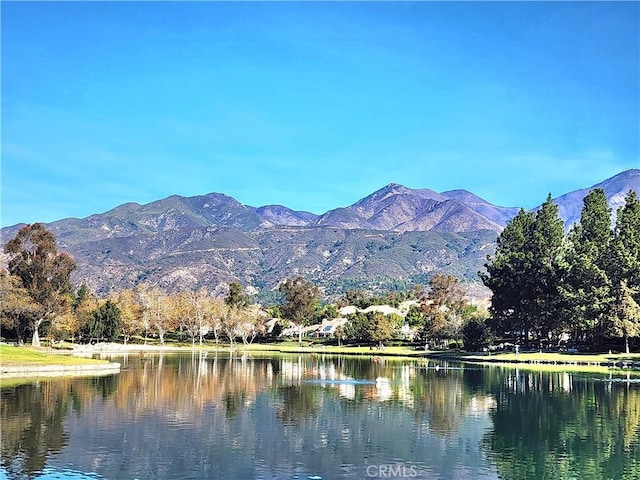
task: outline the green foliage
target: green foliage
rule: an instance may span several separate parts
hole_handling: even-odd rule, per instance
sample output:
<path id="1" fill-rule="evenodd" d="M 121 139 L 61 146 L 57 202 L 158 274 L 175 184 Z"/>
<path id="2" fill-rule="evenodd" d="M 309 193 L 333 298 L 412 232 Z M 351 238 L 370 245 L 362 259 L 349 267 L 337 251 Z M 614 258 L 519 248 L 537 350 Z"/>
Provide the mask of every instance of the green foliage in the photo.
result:
<path id="1" fill-rule="evenodd" d="M 425 317 L 419 306 L 414 304 L 410 306 L 405 318 L 410 327 L 419 327 L 424 325 L 425 321 Z"/>
<path id="2" fill-rule="evenodd" d="M 344 338 L 353 341 L 368 341 L 368 326 L 369 320 L 367 316 L 363 311 L 347 315 L 348 321 L 344 327 Z"/>
<path id="3" fill-rule="evenodd" d="M 595 328 L 598 324 L 602 324 L 604 317 L 612 302 L 611 286 L 607 270 L 607 256 L 611 235 L 611 212 L 607 204 L 605 193 L 603 189 L 595 189 L 585 197 L 580 222 L 575 224 L 569 233 L 564 264 L 566 272 L 564 280 L 559 286 L 559 294 L 564 303 L 561 316 L 570 331 L 574 344 L 596 334 Z"/>
<path id="4" fill-rule="evenodd" d="M 559 218 L 558 209 L 549 194 L 547 199 L 536 214 L 532 227 L 532 232 L 526 243 L 527 250 L 529 254 L 530 268 L 525 287 L 527 291 L 528 299 L 533 319 L 534 336 L 539 340 L 548 338 L 549 334 L 553 333 L 557 334 L 560 328 L 558 312 L 561 304 L 558 286 L 563 274 L 560 264 L 564 237 L 564 222 Z M 529 338 L 524 338 L 526 344 Z"/>
<path id="5" fill-rule="evenodd" d="M 640 203 L 636 191 L 630 191 L 625 198 L 625 206 L 618 209 L 615 229 L 609 254 L 609 277 L 613 286 L 618 288 L 623 280 L 626 280 L 628 287 L 636 292 L 640 292 Z"/>
<path id="6" fill-rule="evenodd" d="M 73 301 L 72 306 L 75 311 L 82 303 L 84 301 L 91 295 L 91 293 L 87 285 L 83 282 L 81 286 L 77 291 L 73 293 L 72 297 Z"/>
<path id="7" fill-rule="evenodd" d="M 492 290 L 491 312 L 499 330 L 506 332 L 512 331 L 528 333 L 531 328 L 532 316 L 529 310 L 530 299 L 526 295 L 526 289 L 527 278 L 531 271 L 529 256 L 526 247 L 527 237 L 531 235 L 535 216 L 531 213 L 520 210 L 518 214 L 508 223 L 497 239 L 497 246 L 495 254 L 487 257 L 486 273 L 480 272 L 479 276 L 485 285 Z"/>
<path id="8" fill-rule="evenodd" d="M 317 300 L 319 296 L 319 290 L 313 283 L 301 277 L 293 279 L 288 279 L 280 285 L 279 289 L 284 298 L 284 302 L 280 307 L 281 312 L 285 318 L 292 321 L 297 324 L 311 324 Z"/>
<path id="9" fill-rule="evenodd" d="M 558 312 L 560 305 L 560 297 L 558 287 L 562 273 L 560 269 L 564 235 L 563 223 L 558 214 L 558 210 L 550 195 L 537 213 L 527 213 L 522 210 L 505 228 L 498 238 L 498 247 L 493 257 L 488 257 L 487 272 L 479 274 L 482 280 L 493 292 L 491 311 L 495 318 L 505 331 L 509 330 L 521 337 L 525 344 L 529 344 L 531 339 L 540 340 L 547 337 L 552 332 L 557 333 L 560 329 Z"/>
<path id="10" fill-rule="evenodd" d="M 350 289 L 345 292 L 343 304 L 346 305 L 351 305 L 361 309 L 367 308 L 370 304 L 369 302 L 370 298 L 369 294 L 363 289 Z"/>
<path id="11" fill-rule="evenodd" d="M 633 297 L 634 292 L 627 284 L 626 280 L 623 280 L 620 286 L 617 301 L 611 311 L 609 320 L 610 322 L 610 331 L 612 335 L 624 338 L 625 342 L 626 353 L 629 353 L 629 346 L 628 341 L 629 337 L 634 337 L 640 335 L 640 307 Z"/>
<path id="12" fill-rule="evenodd" d="M 229 290 L 227 295 L 225 298 L 225 304 L 230 305 L 228 306 L 244 307 L 249 304 L 249 300 L 248 296 L 244 293 L 242 285 L 236 282 L 229 283 Z"/>
<path id="13" fill-rule="evenodd" d="M 437 342 L 448 338 L 452 339 L 459 338 L 463 315 L 466 305 L 465 295 L 459 284 L 459 279 L 450 275 L 436 274 L 429 281 L 429 290 L 422 300 L 420 307 L 425 319 L 422 334 L 423 338 L 433 340 Z"/>
<path id="14" fill-rule="evenodd" d="M 90 339 L 113 341 L 121 334 L 120 328 L 121 314 L 120 310 L 114 302 L 108 300 L 91 313 L 89 320 L 85 328 L 84 334 Z"/>
<path id="15" fill-rule="evenodd" d="M 464 347 L 467 351 L 479 351 L 488 346 L 491 338 L 490 331 L 485 321 L 479 318 L 472 318 L 463 325 L 462 332 Z"/>
<path id="16" fill-rule="evenodd" d="M 538 345 L 555 344 L 563 333 L 569 333 L 573 344 L 596 344 L 607 336 L 624 337 L 628 346 L 628 338 L 640 334 L 636 324 L 633 302 L 638 303 L 640 288 L 640 205 L 636 192 L 630 191 L 626 197 L 624 207 L 619 209 L 615 229 L 611 230 L 611 213 L 603 190 L 595 189 L 585 196 L 580 221 L 565 235 L 556 207 L 549 196 L 536 214 L 521 211 L 505 228 L 499 236 L 495 255 L 488 257 L 487 273 L 479 273 L 483 283 L 492 290 L 491 325 L 498 334 L 518 337 L 526 344 L 532 340 Z"/>
<path id="17" fill-rule="evenodd" d="M 367 336 L 366 341 L 378 343 L 387 341 L 392 339 L 395 333 L 400 326 L 401 320 L 397 315 L 385 315 L 380 312 L 372 312 L 366 316 L 368 320 L 366 331 Z"/>
<path id="18" fill-rule="evenodd" d="M 0 273 L 0 321 L 3 328 L 3 335 L 6 336 L 7 330 L 13 330 L 18 340 L 18 344 L 23 344 L 26 338 L 27 333 L 32 329 L 34 322 L 41 313 L 40 308 L 33 301 L 24 287 L 20 278 L 3 270 Z"/>
<path id="19" fill-rule="evenodd" d="M 344 326 L 342 333 L 345 339 L 352 341 L 372 343 L 379 343 L 393 339 L 402 322 L 402 318 L 394 314 L 385 315 L 380 312 L 372 312 L 366 313 L 362 312 L 358 312 L 347 316 L 348 323 Z"/>

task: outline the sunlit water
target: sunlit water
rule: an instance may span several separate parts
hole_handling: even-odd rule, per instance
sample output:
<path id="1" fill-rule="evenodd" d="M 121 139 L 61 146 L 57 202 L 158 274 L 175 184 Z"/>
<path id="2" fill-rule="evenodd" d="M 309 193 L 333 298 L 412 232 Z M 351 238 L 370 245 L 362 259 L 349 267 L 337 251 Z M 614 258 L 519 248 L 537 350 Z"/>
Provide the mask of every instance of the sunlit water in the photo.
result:
<path id="1" fill-rule="evenodd" d="M 336 357 L 319 355 L 243 356 L 227 353 L 117 357 L 124 367 L 119 374 L 102 377 L 35 381 L 1 389 L 2 436 L 0 478 L 121 479 L 303 479 L 307 480 L 399 478 L 440 479 L 570 479 L 640 478 L 640 383 L 578 374 L 527 372 L 509 368 L 465 366 L 405 360 Z"/>

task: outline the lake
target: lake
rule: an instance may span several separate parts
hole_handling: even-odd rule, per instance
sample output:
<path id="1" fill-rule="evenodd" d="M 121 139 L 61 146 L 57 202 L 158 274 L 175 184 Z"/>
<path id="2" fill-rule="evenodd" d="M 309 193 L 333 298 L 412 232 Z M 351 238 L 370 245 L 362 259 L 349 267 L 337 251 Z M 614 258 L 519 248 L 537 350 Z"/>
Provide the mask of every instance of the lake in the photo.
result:
<path id="1" fill-rule="evenodd" d="M 313 355 L 244 355 L 228 352 L 108 357 L 123 364 L 120 374 L 97 377 L 50 379 L 3 387 L 0 395 L 2 427 L 0 478 L 139 479 L 301 479 L 308 480 L 406 478 L 431 479 L 640 479 L 640 383 L 632 378 L 535 371 L 494 366 L 487 367 L 421 360 Z"/>

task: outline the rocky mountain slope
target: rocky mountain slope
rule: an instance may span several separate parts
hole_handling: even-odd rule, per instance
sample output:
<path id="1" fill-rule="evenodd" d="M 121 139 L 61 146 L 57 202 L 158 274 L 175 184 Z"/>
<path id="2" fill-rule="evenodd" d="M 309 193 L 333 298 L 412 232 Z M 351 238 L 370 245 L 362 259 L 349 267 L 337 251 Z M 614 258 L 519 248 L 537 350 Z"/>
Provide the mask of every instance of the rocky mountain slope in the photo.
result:
<path id="1" fill-rule="evenodd" d="M 461 190 L 439 193 L 426 189 L 412 189 L 396 184 L 390 184 L 350 206 L 329 211 L 320 216 L 275 205 L 256 207 L 244 205 L 227 195 L 216 193 L 192 197 L 173 196 L 144 205 L 129 203 L 83 219 L 65 219 L 46 225 L 57 236 L 60 248 L 71 253 L 79 263 L 73 279 L 78 283 L 84 281 L 96 291 L 104 293 L 146 282 L 171 290 L 204 287 L 222 293 L 230 281 L 238 281 L 266 300 L 282 279 L 301 274 L 325 289 L 326 294 L 339 294 L 349 287 L 380 288 L 405 288 L 414 283 L 425 283 L 434 272 L 448 272 L 475 282 L 488 254 L 494 251 L 497 234 L 517 212 L 518 208 L 497 207 L 469 192 Z M 640 170 L 628 170 L 593 187 L 603 187 L 614 210 L 623 203 L 628 189 L 640 190 Z M 557 198 L 561 216 L 570 224 L 579 217 L 583 199 L 590 187 Z M 3 243 L 15 235 L 20 225 L 1 229 Z"/>

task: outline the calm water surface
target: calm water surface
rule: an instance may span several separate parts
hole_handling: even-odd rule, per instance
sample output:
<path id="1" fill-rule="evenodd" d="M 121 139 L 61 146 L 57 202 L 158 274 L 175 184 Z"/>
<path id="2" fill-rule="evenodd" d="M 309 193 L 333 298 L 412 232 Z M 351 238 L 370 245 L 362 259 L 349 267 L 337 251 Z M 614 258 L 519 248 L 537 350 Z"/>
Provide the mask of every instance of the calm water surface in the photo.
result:
<path id="1" fill-rule="evenodd" d="M 497 367 L 476 367 L 408 360 L 353 358 L 320 355 L 242 356 L 227 353 L 117 357 L 124 367 L 120 374 L 102 377 L 46 380 L 2 388 L 0 400 L 2 427 L 0 478 L 215 479 L 358 479 L 403 478 L 434 479 L 640 479 L 640 384 L 631 380 L 562 373 L 544 373 Z"/>

